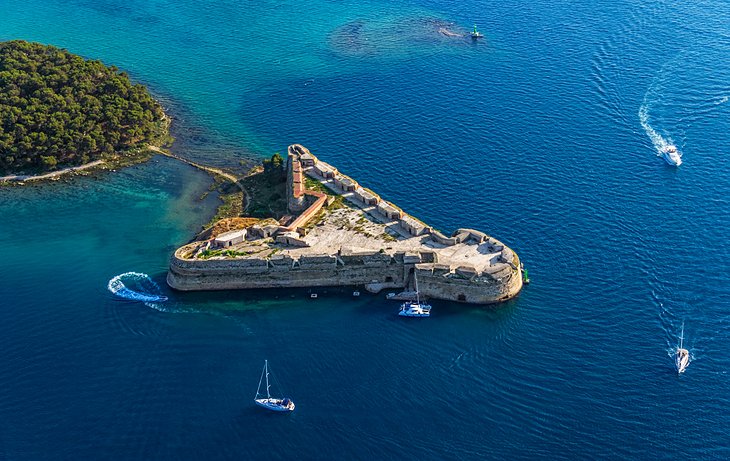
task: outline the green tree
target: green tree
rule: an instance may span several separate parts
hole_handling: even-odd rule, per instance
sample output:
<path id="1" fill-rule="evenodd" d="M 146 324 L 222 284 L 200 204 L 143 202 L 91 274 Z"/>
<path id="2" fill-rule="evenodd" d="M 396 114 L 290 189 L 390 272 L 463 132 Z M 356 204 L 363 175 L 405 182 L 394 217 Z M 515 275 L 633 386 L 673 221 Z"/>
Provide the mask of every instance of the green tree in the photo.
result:
<path id="1" fill-rule="evenodd" d="M 0 42 L 0 173 L 13 172 L 29 167 L 44 171 L 65 165 L 74 165 L 98 159 L 103 153 L 122 153 L 146 144 L 154 143 L 167 134 L 163 109 L 142 85 L 131 83 L 127 74 L 95 60 L 87 60 L 55 47 L 21 41 Z"/>
<path id="2" fill-rule="evenodd" d="M 40 156 L 41 162 L 45 170 L 50 170 L 55 169 L 58 163 L 58 162 L 55 156 Z"/>

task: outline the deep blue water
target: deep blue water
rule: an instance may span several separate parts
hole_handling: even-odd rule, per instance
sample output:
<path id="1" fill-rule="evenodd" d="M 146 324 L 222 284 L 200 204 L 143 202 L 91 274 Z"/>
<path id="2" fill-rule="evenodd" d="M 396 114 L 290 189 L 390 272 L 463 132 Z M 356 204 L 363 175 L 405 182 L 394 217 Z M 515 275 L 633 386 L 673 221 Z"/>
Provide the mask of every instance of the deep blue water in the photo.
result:
<path id="1" fill-rule="evenodd" d="M 26 188 L 0 189 L 0 383 L 0 459 L 616 459 L 730 459 L 730 249 L 730 172 L 730 4 L 724 1 L 514 2 L 424 0 L 313 2 L 5 0 L 0 6 L 0 38 L 49 42 L 120 67 L 151 88 L 174 115 L 178 153 L 226 167 L 261 158 L 297 141 L 414 214 L 447 232 L 462 225 L 485 230 L 517 250 L 534 280 L 517 299 L 494 309 L 436 302 L 432 319 L 404 323 L 381 296 L 351 297 L 330 289 L 311 302 L 304 291 L 199 293 L 181 294 L 162 288 L 171 299 L 157 309 L 112 298 L 106 281 L 124 271 L 146 272 L 162 285 L 170 252 L 191 237 L 213 213 L 215 197 L 199 200 L 211 182 L 205 175 L 164 158 L 105 176 Z M 253 406 L 252 399 L 264 357 L 298 406 L 291 416 L 268 414 Z M 684 320 L 692 361 L 685 375 L 676 376 L 670 354 Z M 437 34 L 444 21 L 464 32 L 476 22 L 487 37 L 479 45 Z M 684 165 L 676 170 L 657 157 L 656 144 L 675 142 L 684 153 Z"/>

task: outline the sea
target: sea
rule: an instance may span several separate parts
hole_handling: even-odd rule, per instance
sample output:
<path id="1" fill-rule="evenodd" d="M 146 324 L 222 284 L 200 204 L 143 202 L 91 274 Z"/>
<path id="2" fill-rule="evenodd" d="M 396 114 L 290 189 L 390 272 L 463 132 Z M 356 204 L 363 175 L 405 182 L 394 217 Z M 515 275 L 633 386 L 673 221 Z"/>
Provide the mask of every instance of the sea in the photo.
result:
<path id="1" fill-rule="evenodd" d="M 306 289 L 180 293 L 165 286 L 167 262 L 174 249 L 190 240 L 213 215 L 218 202 L 208 175 L 166 157 L 92 177 L 0 189 L 0 460 L 136 460 L 359 459 L 370 460 L 583 459 L 730 460 L 730 4 L 725 0 L 505 1 L 483 0 L 207 0 L 1 0 L 0 40 L 22 39 L 55 45 L 127 71 L 134 81 L 147 85 L 174 118 L 175 152 L 189 159 L 241 171 L 296 142 L 446 234 L 462 226 L 484 230 L 518 252 L 533 281 L 515 300 L 489 307 L 434 301 L 431 319 L 402 319 L 384 293 L 352 297 L 352 288 L 321 288 L 315 301 Z M 265 359 L 271 366 L 274 390 L 295 400 L 297 410 L 287 415 L 267 412 L 252 403 Z M 125 282 L 170 298 L 158 303 L 123 300 L 109 291 L 108 281 L 128 272 Z M 691 363 L 679 376 L 672 359 L 683 326 Z M 671 167 L 657 154 L 672 143 L 684 154 L 681 167 Z M 464 36 L 475 25 L 485 36 L 474 43 Z"/>

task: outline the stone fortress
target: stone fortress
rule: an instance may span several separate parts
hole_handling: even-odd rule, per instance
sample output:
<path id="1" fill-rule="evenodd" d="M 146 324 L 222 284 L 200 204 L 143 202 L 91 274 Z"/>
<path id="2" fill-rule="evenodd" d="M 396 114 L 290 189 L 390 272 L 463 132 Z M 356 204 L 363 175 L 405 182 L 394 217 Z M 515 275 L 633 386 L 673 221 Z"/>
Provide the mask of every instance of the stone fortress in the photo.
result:
<path id="1" fill-rule="evenodd" d="M 415 273 L 421 297 L 479 304 L 499 302 L 515 297 L 522 288 L 523 278 L 519 257 L 501 242 L 481 232 L 470 229 L 459 229 L 448 237 L 408 214 L 313 155 L 302 144 L 289 145 L 286 163 L 288 209 L 291 214 L 279 222 L 259 223 L 248 228 L 225 233 L 204 241 L 196 241 L 178 248 L 171 258 L 167 281 L 171 287 L 180 290 L 213 290 L 292 287 L 360 286 L 376 293 L 384 289 L 407 290 L 398 297 L 407 297 L 412 294 Z M 322 184 L 330 193 L 307 187 L 307 177 Z"/>

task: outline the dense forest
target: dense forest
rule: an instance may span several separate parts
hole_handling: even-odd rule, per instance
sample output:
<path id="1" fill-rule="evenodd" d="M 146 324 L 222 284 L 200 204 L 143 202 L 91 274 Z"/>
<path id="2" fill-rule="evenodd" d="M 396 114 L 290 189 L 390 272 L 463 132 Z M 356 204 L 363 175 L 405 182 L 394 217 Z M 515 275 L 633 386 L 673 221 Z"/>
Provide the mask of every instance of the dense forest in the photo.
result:
<path id="1" fill-rule="evenodd" d="M 46 171 L 63 166 L 78 165 L 97 159 L 104 154 L 126 151 L 162 139 L 166 132 L 163 110 L 143 85 L 132 84 L 126 74 L 95 60 L 87 60 L 55 47 L 21 41 L 0 42 L 0 173 Z"/>

